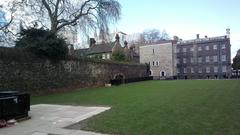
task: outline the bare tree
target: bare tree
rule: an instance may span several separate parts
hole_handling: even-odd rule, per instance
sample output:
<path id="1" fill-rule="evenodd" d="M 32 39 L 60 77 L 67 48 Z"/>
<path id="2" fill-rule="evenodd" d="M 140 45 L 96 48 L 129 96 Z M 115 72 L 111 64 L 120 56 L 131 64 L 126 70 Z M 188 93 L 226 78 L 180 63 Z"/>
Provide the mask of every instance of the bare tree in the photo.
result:
<path id="1" fill-rule="evenodd" d="M 16 26 L 17 25 L 15 21 L 14 23 L 15 17 L 15 15 L 19 7 L 21 7 L 21 3 L 22 4 L 24 3 L 20 0 L 1 0 L 0 3 L 0 18 L 1 22 L 0 27 L 0 45 L 3 46 L 12 46 L 17 33 L 12 28 L 12 26 Z"/>
<path id="2" fill-rule="evenodd" d="M 101 28 L 101 30 L 108 30 L 109 24 L 114 23 L 120 19 L 121 7 L 117 0 L 25 0 L 25 8 L 30 8 L 32 16 L 33 20 L 39 24 L 50 29 L 54 33 L 58 33 L 62 28 L 67 27 L 78 26 L 84 31 L 88 31 L 85 29 L 92 29 Z M 25 10 L 29 12 L 30 10 Z"/>
<path id="3" fill-rule="evenodd" d="M 162 40 L 168 40 L 169 38 L 169 37 L 166 31 L 164 29 L 161 33 L 161 31 L 157 29 L 148 29 L 150 30 L 146 30 L 142 33 L 141 40 L 144 42 L 156 42 Z"/>

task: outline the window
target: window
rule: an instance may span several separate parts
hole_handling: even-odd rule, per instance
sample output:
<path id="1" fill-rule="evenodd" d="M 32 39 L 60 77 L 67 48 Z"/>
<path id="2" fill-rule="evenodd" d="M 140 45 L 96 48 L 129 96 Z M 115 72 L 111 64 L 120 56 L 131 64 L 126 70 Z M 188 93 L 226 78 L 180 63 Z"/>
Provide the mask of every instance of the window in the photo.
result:
<path id="1" fill-rule="evenodd" d="M 180 52 L 180 48 L 177 48 L 176 51 L 178 54 Z"/>
<path id="2" fill-rule="evenodd" d="M 202 51 L 202 47 L 198 47 L 198 51 Z"/>
<path id="3" fill-rule="evenodd" d="M 106 55 L 104 54 L 102 54 L 102 59 L 106 59 Z"/>
<path id="4" fill-rule="evenodd" d="M 214 57 L 213 55 L 213 60 L 214 62 L 218 62 L 218 56 L 216 54 Z"/>
<path id="5" fill-rule="evenodd" d="M 187 52 L 187 48 L 183 48 L 183 52 Z"/>
<path id="6" fill-rule="evenodd" d="M 202 63 L 202 57 L 198 57 L 198 63 Z"/>
<path id="7" fill-rule="evenodd" d="M 214 66 L 214 73 L 217 73 L 218 71 L 218 66 Z"/>
<path id="8" fill-rule="evenodd" d="M 221 59 L 223 62 L 226 61 L 226 55 L 222 55 Z"/>
<path id="9" fill-rule="evenodd" d="M 192 48 L 191 46 L 190 51 L 192 51 L 193 53 L 194 49 L 193 46 Z"/>
<path id="10" fill-rule="evenodd" d="M 206 73 L 210 73 L 210 67 L 206 67 Z"/>
<path id="11" fill-rule="evenodd" d="M 208 56 L 206 56 L 206 63 L 210 62 L 210 57 Z"/>
<path id="12" fill-rule="evenodd" d="M 194 63 L 193 57 L 190 58 L 191 63 Z"/>
<path id="13" fill-rule="evenodd" d="M 187 73 L 187 69 L 185 67 L 184 69 L 184 73 Z"/>
<path id="14" fill-rule="evenodd" d="M 183 58 L 183 63 L 187 63 L 187 59 L 185 58 Z"/>
<path id="15" fill-rule="evenodd" d="M 180 64 L 180 60 L 181 59 L 177 58 L 177 64 Z"/>
<path id="16" fill-rule="evenodd" d="M 209 50 L 209 46 L 208 45 L 204 48 L 207 50 Z"/>
<path id="17" fill-rule="evenodd" d="M 152 49 L 153 55 L 154 53 L 154 49 Z"/>
<path id="18" fill-rule="evenodd" d="M 194 68 L 191 68 L 191 73 L 194 73 Z"/>
<path id="19" fill-rule="evenodd" d="M 150 72 L 150 76 L 154 75 L 153 74 L 151 70 L 148 72 Z"/>
<path id="20" fill-rule="evenodd" d="M 154 60 L 152 65 L 155 66 L 155 62 Z"/>
<path id="21" fill-rule="evenodd" d="M 216 50 L 217 50 L 217 45 L 215 45 L 217 44 L 213 45 L 213 49 Z"/>
<path id="22" fill-rule="evenodd" d="M 199 68 L 198 71 L 198 73 L 202 73 L 202 68 Z"/>
<path id="23" fill-rule="evenodd" d="M 110 59 L 110 54 L 108 52 L 107 57 L 107 59 Z"/>
<path id="24" fill-rule="evenodd" d="M 224 45 L 223 43 L 221 46 L 222 49 L 225 49 L 226 47 L 225 43 Z"/>
<path id="25" fill-rule="evenodd" d="M 156 65 L 159 66 L 159 61 L 156 61 Z"/>
<path id="26" fill-rule="evenodd" d="M 226 72 L 227 69 L 226 66 L 222 66 L 222 72 Z"/>
<path id="27" fill-rule="evenodd" d="M 177 73 L 179 74 L 180 73 L 180 69 L 178 67 L 177 69 Z"/>

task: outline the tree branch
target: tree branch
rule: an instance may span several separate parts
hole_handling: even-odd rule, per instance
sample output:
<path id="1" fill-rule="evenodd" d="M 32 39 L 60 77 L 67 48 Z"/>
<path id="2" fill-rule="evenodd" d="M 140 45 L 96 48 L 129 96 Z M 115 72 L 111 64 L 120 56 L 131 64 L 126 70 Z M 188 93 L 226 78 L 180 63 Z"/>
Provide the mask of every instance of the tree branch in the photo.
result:
<path id="1" fill-rule="evenodd" d="M 92 0 L 88 0 L 84 2 L 80 9 L 80 13 L 74 17 L 74 19 L 70 21 L 68 21 L 64 23 L 63 23 L 57 27 L 57 30 L 59 30 L 64 27 L 68 25 L 70 25 L 74 23 L 83 16 L 85 16 L 89 14 L 91 10 L 96 10 L 94 9 L 98 8 L 99 4 L 99 1 L 96 6 L 92 7 L 89 7 L 85 13 L 83 13 L 84 11 L 85 6 Z"/>

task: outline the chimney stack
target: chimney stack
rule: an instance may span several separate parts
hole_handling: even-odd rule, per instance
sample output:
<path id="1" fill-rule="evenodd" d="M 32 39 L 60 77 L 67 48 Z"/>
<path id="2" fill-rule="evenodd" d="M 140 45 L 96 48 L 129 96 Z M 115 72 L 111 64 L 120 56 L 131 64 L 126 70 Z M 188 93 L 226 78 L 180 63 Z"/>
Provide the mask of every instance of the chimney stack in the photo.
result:
<path id="1" fill-rule="evenodd" d="M 199 39 L 199 35 L 201 34 L 196 34 L 196 39 Z"/>
<path id="2" fill-rule="evenodd" d="M 96 41 L 95 40 L 94 38 L 90 38 L 90 48 L 95 46 Z"/>
<path id="3" fill-rule="evenodd" d="M 179 37 L 177 36 L 173 36 L 173 40 L 178 41 L 179 39 Z"/>
<path id="4" fill-rule="evenodd" d="M 226 34 L 227 38 L 230 38 L 230 28 L 227 28 L 226 30 Z"/>

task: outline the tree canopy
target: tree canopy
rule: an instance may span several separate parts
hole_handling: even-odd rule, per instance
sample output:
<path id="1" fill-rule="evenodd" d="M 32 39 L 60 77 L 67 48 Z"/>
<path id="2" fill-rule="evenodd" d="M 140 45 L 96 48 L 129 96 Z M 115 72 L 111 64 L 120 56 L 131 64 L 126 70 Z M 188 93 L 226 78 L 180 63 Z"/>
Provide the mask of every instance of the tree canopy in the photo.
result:
<path id="1" fill-rule="evenodd" d="M 67 27 L 73 27 L 82 32 L 87 33 L 88 31 L 99 30 L 106 32 L 109 30 L 109 26 L 115 23 L 120 19 L 121 13 L 121 7 L 120 3 L 116 0 L 4 0 L 0 2 L 3 3 L 2 7 L 7 14 L 8 22 L 5 26 L 0 28 L 1 31 L 9 32 L 16 36 L 17 33 L 14 31 L 19 31 L 19 27 L 20 23 L 25 29 L 31 27 L 49 29 L 53 33 L 57 33 Z M 14 29 L 11 32 L 10 28 Z"/>
<path id="2" fill-rule="evenodd" d="M 240 55 L 236 55 L 233 60 L 232 68 L 236 70 L 236 69 L 240 69 Z"/>
<path id="3" fill-rule="evenodd" d="M 148 30 L 144 30 L 142 34 L 141 33 L 141 38 L 143 39 L 140 39 L 144 42 L 156 42 L 162 40 L 167 40 L 169 39 L 169 35 L 168 34 L 165 30 L 161 31 L 157 29 L 150 29 Z"/>
<path id="4" fill-rule="evenodd" d="M 65 58 L 68 52 L 68 48 L 64 39 L 60 38 L 54 33 L 48 30 L 31 28 L 29 29 L 23 29 L 20 33 L 20 37 L 16 42 L 16 47 L 23 48 L 24 48 L 30 51 L 38 56 L 42 58 L 59 59 Z"/>

